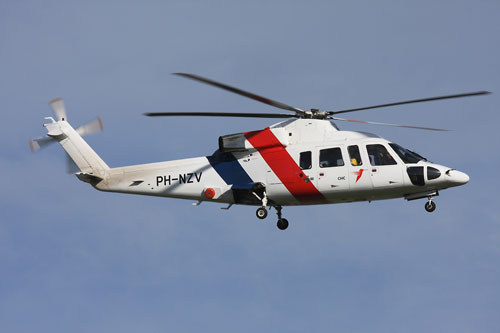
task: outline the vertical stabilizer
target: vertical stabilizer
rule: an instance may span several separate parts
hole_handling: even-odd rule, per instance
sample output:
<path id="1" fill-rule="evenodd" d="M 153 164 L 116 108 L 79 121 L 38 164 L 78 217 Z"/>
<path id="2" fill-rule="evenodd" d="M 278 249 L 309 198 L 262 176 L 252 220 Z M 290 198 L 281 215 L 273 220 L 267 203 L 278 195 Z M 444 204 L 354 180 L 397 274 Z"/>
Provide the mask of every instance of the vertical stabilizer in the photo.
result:
<path id="1" fill-rule="evenodd" d="M 57 98 L 49 102 L 57 120 L 51 117 L 46 117 L 50 122 L 43 125 L 48 131 L 48 136 L 30 140 L 30 147 L 33 152 L 53 142 L 59 142 L 69 157 L 82 172 L 77 175 L 79 179 L 92 183 L 99 181 L 105 178 L 109 167 L 87 143 L 82 137 L 84 135 L 102 131 L 103 127 L 102 122 L 100 118 L 82 126 L 75 130 L 67 121 L 67 116 L 63 98 Z"/>
<path id="2" fill-rule="evenodd" d="M 52 119 L 52 123 L 44 124 L 48 131 L 48 135 L 60 143 L 69 156 L 83 173 L 89 174 L 100 178 L 104 178 L 105 174 L 109 167 L 68 122 L 64 120 L 57 121 L 57 122 Z"/>

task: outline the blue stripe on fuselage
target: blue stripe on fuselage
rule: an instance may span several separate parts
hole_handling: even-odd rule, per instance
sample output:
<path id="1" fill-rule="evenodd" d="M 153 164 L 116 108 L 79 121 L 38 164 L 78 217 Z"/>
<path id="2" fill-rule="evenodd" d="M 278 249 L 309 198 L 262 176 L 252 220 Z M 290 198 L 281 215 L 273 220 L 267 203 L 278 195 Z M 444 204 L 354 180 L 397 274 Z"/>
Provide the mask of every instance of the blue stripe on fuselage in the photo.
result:
<path id="1" fill-rule="evenodd" d="M 236 159 L 232 153 L 222 153 L 217 151 L 211 156 L 207 156 L 209 163 L 225 182 L 229 185 L 248 184 L 253 182 L 247 173 Z"/>

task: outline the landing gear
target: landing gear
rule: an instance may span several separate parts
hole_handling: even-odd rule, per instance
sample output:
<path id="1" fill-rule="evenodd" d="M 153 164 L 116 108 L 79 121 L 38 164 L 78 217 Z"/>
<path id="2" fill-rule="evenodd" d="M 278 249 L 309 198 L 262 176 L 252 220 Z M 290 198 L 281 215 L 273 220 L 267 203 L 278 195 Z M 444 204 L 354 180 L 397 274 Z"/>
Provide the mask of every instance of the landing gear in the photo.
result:
<path id="1" fill-rule="evenodd" d="M 280 206 L 275 206 L 275 208 L 277 212 L 278 218 L 277 225 L 278 229 L 283 230 L 287 229 L 289 225 L 288 220 L 284 218 L 282 218 L 282 212 L 281 214 L 282 207 Z"/>
<path id="2" fill-rule="evenodd" d="M 261 207 L 259 208 L 258 208 L 256 212 L 256 216 L 260 219 L 265 219 L 267 217 L 268 213 L 265 207 Z"/>
<path id="3" fill-rule="evenodd" d="M 277 225 L 278 229 L 283 230 L 287 229 L 289 224 L 288 221 L 289 220 L 282 218 L 284 219 L 280 219 L 277 221 Z"/>
<path id="4" fill-rule="evenodd" d="M 261 203 L 263 205 L 256 210 L 256 214 L 257 218 L 261 219 L 265 219 L 267 217 L 268 213 L 267 209 L 267 205 L 269 201 L 266 193 L 265 188 L 262 183 L 257 183 L 252 190 L 252 193 Z M 271 202 L 271 206 L 275 208 L 277 212 L 278 219 L 277 224 L 278 229 L 283 230 L 287 229 L 289 225 L 288 220 L 282 217 L 282 206 L 275 206 Z"/>
<path id="5" fill-rule="evenodd" d="M 436 205 L 433 201 L 433 198 L 431 197 L 429 197 L 428 201 L 425 205 L 425 210 L 428 212 L 432 212 L 436 209 Z"/>
<path id="6" fill-rule="evenodd" d="M 264 219 L 267 217 L 268 213 L 266 209 L 268 202 L 268 200 L 264 185 L 262 183 L 259 183 L 255 184 L 252 190 L 252 194 L 259 200 L 261 201 L 262 205 L 262 207 L 258 208 L 256 212 L 256 216 L 260 219 Z"/>

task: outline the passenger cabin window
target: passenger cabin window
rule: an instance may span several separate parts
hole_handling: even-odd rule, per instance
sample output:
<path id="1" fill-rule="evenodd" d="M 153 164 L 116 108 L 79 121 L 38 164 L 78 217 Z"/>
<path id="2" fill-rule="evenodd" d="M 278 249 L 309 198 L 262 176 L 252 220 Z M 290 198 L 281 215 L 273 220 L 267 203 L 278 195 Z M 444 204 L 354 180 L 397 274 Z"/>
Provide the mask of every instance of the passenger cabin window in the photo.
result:
<path id="1" fill-rule="evenodd" d="M 348 151 L 352 167 L 353 166 L 361 166 L 362 164 L 362 162 L 358 146 L 357 145 L 353 145 L 348 147 Z"/>
<path id="2" fill-rule="evenodd" d="M 319 163 L 320 168 L 336 167 L 343 166 L 344 164 L 340 148 L 329 148 L 331 149 L 326 149 L 320 150 Z"/>
<path id="3" fill-rule="evenodd" d="M 300 167 L 302 170 L 311 169 L 312 165 L 312 156 L 311 151 L 307 151 L 305 152 L 301 152 L 300 154 L 299 163 Z"/>
<path id="4" fill-rule="evenodd" d="M 368 145 L 366 146 L 368 155 L 372 166 L 391 165 L 396 165 L 397 163 L 396 162 L 383 145 L 379 144 L 371 144 L 373 145 Z"/>

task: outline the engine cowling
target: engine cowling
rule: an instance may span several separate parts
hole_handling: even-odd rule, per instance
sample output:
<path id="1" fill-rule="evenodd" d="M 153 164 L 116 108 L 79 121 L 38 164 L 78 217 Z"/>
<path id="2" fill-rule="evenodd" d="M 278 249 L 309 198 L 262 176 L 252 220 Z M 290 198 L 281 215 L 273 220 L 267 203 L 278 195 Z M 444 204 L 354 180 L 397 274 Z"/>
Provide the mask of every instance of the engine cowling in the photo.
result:
<path id="1" fill-rule="evenodd" d="M 219 138 L 219 150 L 222 152 L 229 152 L 242 151 L 247 150 L 252 148 L 252 145 L 248 141 L 243 133 L 239 133 L 237 134 L 233 134 L 221 136 Z"/>

